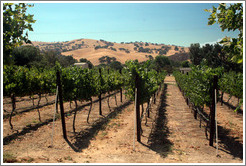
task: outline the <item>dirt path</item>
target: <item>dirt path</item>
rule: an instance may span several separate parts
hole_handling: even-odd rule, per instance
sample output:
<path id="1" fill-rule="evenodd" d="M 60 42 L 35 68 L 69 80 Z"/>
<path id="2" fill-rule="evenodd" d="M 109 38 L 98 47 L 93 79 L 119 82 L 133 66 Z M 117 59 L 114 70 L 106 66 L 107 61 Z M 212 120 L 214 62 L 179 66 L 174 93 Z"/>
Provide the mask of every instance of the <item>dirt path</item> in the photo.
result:
<path id="1" fill-rule="evenodd" d="M 215 148 L 208 145 L 208 141 L 205 136 L 204 129 L 199 127 L 199 121 L 195 120 L 189 108 L 186 104 L 179 90 L 176 85 L 173 77 L 167 77 L 165 81 L 166 85 L 162 93 L 157 100 L 157 104 L 152 107 L 151 117 L 147 127 L 142 123 L 143 132 L 142 143 L 135 142 L 135 152 L 133 149 L 133 141 L 134 123 L 133 121 L 134 117 L 133 106 L 130 107 L 115 119 L 111 121 L 104 131 L 100 131 L 89 147 L 85 152 L 89 159 L 83 162 L 102 163 L 179 163 L 221 163 L 242 162 L 241 159 L 234 156 L 223 151 L 222 146 L 220 148 L 219 153 L 221 157 L 220 158 L 216 157 L 216 153 Z"/>
<path id="2" fill-rule="evenodd" d="M 134 122 L 134 104 L 123 98 L 123 103 L 119 103 L 119 96 L 117 96 L 118 106 L 111 98 L 110 103 L 112 112 L 109 112 L 106 101 L 103 102 L 103 109 L 105 113 L 105 117 L 98 117 L 97 112 L 98 108 L 98 104 L 94 104 L 91 119 L 91 124 L 86 125 L 85 121 L 81 121 L 87 114 L 89 107 L 83 108 L 84 111 L 79 112 L 77 116 L 76 127 L 76 134 L 72 133 L 72 116 L 66 117 L 66 121 L 69 141 L 65 141 L 62 137 L 62 131 L 60 122 L 55 123 L 56 132 L 54 136 L 54 146 L 50 149 L 50 138 L 52 131 L 52 123 L 43 126 L 38 129 L 23 136 L 7 145 L 3 146 L 4 153 L 12 154 L 17 156 L 17 162 L 54 163 L 243 163 L 241 155 L 236 153 L 232 146 L 226 142 L 221 141 L 219 151 L 220 157 L 216 157 L 216 148 L 208 145 L 209 141 L 207 140 L 204 132 L 204 128 L 199 128 L 199 121 L 195 120 L 181 93 L 178 88 L 173 77 L 167 77 L 161 93 L 157 96 L 156 104 L 152 104 L 150 115 L 146 122 L 143 116 L 142 125 L 143 134 L 142 132 L 141 143 L 135 141 L 133 144 Z M 239 123 L 235 123 L 239 120 L 235 120 L 231 123 L 237 124 L 242 128 Z M 224 126 L 221 121 L 222 130 Z M 135 150 L 132 149 L 135 143 Z M 237 148 L 241 148 L 240 143 Z M 227 133 L 225 137 L 229 138 Z M 229 112 L 226 116 L 230 116 Z M 239 133 L 242 134 L 240 128 Z M 147 108 L 145 103 L 144 108 Z"/>
<path id="3" fill-rule="evenodd" d="M 167 116 L 170 135 L 169 140 L 174 143 L 173 149 L 177 149 L 177 150 L 184 154 L 179 157 L 185 162 L 209 162 L 213 163 L 228 162 L 228 163 L 233 162 L 242 162 L 238 155 L 230 153 L 227 149 L 226 153 L 224 148 L 222 148 L 223 144 L 220 144 L 219 155 L 221 156 L 220 158 L 216 157 L 216 152 L 215 147 L 208 146 L 209 142 L 204 133 L 204 128 L 200 128 L 199 125 L 200 124 L 199 120 L 195 120 L 192 113 L 190 108 L 186 105 L 185 101 L 178 88 L 175 84 L 175 81 L 173 77 L 167 77 L 165 81 L 168 85 L 167 86 L 167 103 L 166 112 Z M 221 115 L 222 108 L 217 112 Z M 233 147 L 231 147 L 230 151 L 233 151 Z M 222 116 L 221 119 L 217 120 L 221 122 Z"/>
<path id="4" fill-rule="evenodd" d="M 14 139 L 19 136 L 28 133 L 33 130 L 34 131 L 41 127 L 41 126 L 46 125 L 52 122 L 53 122 L 53 120 L 55 104 L 53 102 L 53 104 L 41 107 L 37 110 L 36 108 L 26 111 L 25 109 L 23 112 L 12 117 L 12 120 L 13 130 L 10 129 L 9 120 L 9 118 L 4 119 L 3 122 L 3 129 L 4 145 L 7 144 Z M 73 112 L 75 109 L 74 102 L 72 103 L 70 108 L 70 102 L 64 102 L 64 109 L 66 114 L 70 115 L 72 114 L 68 112 Z M 26 105 L 28 105 L 32 104 L 32 101 L 25 98 L 18 103 L 19 109 L 19 110 L 23 110 L 24 109 Z M 78 101 L 78 105 L 79 111 L 84 110 L 82 109 L 91 103 L 88 101 L 83 101 L 82 103 Z M 102 100 L 106 102 L 108 94 L 103 94 L 102 96 Z M 98 103 L 98 98 L 96 97 L 92 97 L 93 103 Z M 50 101 L 51 100 L 55 100 L 55 96 L 49 96 Z M 4 108 L 9 108 L 8 104 L 4 104 Z M 56 113 L 56 117 L 60 117 L 60 113 Z M 116 93 L 117 92 L 114 92 L 109 95 L 112 95 Z M 38 111 L 39 109 L 40 115 L 40 120 Z M 44 104 L 44 97 L 42 101 Z M 118 96 L 119 98 L 119 93 Z"/>

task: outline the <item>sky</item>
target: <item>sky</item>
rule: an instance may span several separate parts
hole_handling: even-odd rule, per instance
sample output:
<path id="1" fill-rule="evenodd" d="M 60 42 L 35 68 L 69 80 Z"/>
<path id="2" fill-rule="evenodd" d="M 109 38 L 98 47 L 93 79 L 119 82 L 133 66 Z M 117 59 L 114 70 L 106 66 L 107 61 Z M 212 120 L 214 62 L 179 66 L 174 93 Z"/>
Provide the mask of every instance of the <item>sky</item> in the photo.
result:
<path id="1" fill-rule="evenodd" d="M 199 43 L 202 45 L 206 43 L 214 43 L 226 36 L 235 37 L 237 36 L 238 32 L 222 32 L 218 24 L 211 25 L 207 25 L 210 13 L 204 11 L 204 9 L 210 9 L 214 6 L 217 7 L 218 3 L 163 3 L 157 2 L 159 3 L 34 3 L 34 7 L 28 9 L 28 13 L 33 14 L 36 21 L 33 25 L 34 32 L 29 32 L 29 39 L 32 41 L 57 42 L 66 41 L 83 38 L 88 39 L 101 39 L 116 43 L 125 42 L 138 41 L 169 44 L 188 47 L 193 43 Z"/>

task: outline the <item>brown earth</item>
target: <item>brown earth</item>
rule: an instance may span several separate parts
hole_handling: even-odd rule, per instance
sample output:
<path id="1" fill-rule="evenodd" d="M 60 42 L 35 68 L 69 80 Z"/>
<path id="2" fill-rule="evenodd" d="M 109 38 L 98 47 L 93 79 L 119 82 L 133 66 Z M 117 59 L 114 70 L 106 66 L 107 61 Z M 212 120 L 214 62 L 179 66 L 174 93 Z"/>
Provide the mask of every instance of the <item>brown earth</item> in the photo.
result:
<path id="1" fill-rule="evenodd" d="M 134 104 L 123 97 L 123 103 L 119 101 L 119 93 L 117 93 L 117 106 L 116 104 L 113 95 L 110 100 L 111 113 L 109 109 L 106 98 L 102 101 L 103 112 L 103 116 L 98 116 L 98 102 L 93 103 L 90 119 L 90 124 L 86 124 L 86 119 L 89 108 L 89 106 L 82 107 L 77 114 L 76 125 L 76 132 L 73 133 L 72 126 L 73 116 L 67 115 L 66 121 L 68 140 L 63 139 L 60 119 L 57 119 L 54 124 L 55 128 L 53 147 L 51 147 L 52 122 L 43 125 L 21 136 L 19 136 L 3 147 L 4 154 L 15 156 L 16 162 L 53 163 L 243 163 L 243 118 L 242 114 L 237 114 L 226 106 L 218 106 L 219 142 L 219 148 L 218 153 L 220 157 L 216 157 L 216 148 L 208 145 L 210 141 L 205 137 L 204 123 L 199 127 L 200 121 L 194 119 L 191 109 L 187 105 L 172 76 L 168 76 L 165 80 L 165 84 L 157 97 L 156 104 L 151 103 L 150 118 L 143 116 L 142 123 L 142 132 L 141 143 L 134 141 Z M 54 105 L 49 106 L 44 106 L 41 111 L 41 115 L 47 111 L 53 112 Z M 16 118 L 15 127 L 20 123 L 24 123 L 30 111 L 22 118 L 20 117 L 19 123 Z M 4 125 L 4 133 L 10 130 L 8 125 Z M 65 110 L 69 110 L 69 103 L 65 103 Z M 132 149 L 135 143 L 135 150 Z M 147 108 L 145 103 L 144 108 Z"/>

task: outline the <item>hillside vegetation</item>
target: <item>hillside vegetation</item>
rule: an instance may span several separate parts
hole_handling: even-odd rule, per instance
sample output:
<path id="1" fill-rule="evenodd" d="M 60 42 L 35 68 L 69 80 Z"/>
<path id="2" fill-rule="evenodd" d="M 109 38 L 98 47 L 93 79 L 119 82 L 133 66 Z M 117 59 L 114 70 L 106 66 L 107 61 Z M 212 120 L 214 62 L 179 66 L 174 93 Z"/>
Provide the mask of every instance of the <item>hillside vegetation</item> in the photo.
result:
<path id="1" fill-rule="evenodd" d="M 138 59 L 139 62 L 145 61 L 149 59 L 158 55 L 162 55 L 167 56 L 174 60 L 180 61 L 179 59 L 185 60 L 189 59 L 188 53 L 190 48 L 186 47 L 183 47 L 171 45 L 159 44 L 155 43 L 137 42 L 133 42 L 123 43 L 125 42 L 117 43 L 109 42 L 104 40 L 82 39 L 69 41 L 61 42 L 37 42 L 33 41 L 32 44 L 36 47 L 38 47 L 41 51 L 54 50 L 58 51 L 67 56 L 72 55 L 75 59 L 79 60 L 79 59 L 83 58 L 87 59 L 93 63 L 93 65 L 100 65 L 99 59 L 100 57 L 107 56 L 116 58 L 116 60 L 122 63 L 125 63 L 125 61 Z M 171 58 L 174 54 L 174 58 Z"/>

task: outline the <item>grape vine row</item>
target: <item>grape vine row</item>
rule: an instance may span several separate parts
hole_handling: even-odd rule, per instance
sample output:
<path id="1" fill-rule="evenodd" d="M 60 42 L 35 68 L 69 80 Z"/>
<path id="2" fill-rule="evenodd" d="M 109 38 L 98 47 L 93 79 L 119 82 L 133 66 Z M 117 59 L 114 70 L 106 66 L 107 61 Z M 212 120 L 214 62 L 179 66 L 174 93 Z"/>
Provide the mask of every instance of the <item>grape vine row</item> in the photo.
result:
<path id="1" fill-rule="evenodd" d="M 92 97 L 118 90 L 124 88 L 128 97 L 132 100 L 134 98 L 135 88 L 135 74 L 138 73 L 141 80 L 141 98 L 141 103 L 148 102 L 152 95 L 157 91 L 160 84 L 164 80 L 166 73 L 158 73 L 154 70 L 150 70 L 145 66 L 135 61 L 127 61 L 125 67 L 122 72 L 106 68 L 83 69 L 79 67 L 74 66 L 63 68 L 58 64 L 55 67 L 48 70 L 44 69 L 31 68 L 16 66 L 4 66 L 3 75 L 3 91 L 5 96 L 11 97 L 13 106 L 10 117 L 9 123 L 12 129 L 13 127 L 11 120 L 12 115 L 15 110 L 15 97 L 31 96 L 38 94 L 41 100 L 41 94 L 54 93 L 56 90 L 56 71 L 60 70 L 61 76 L 61 80 L 63 91 L 63 100 L 71 102 L 74 101 L 77 109 L 77 101 L 91 101 L 91 107 L 92 105 Z M 76 111 L 74 112 L 74 122 L 75 124 Z"/>

